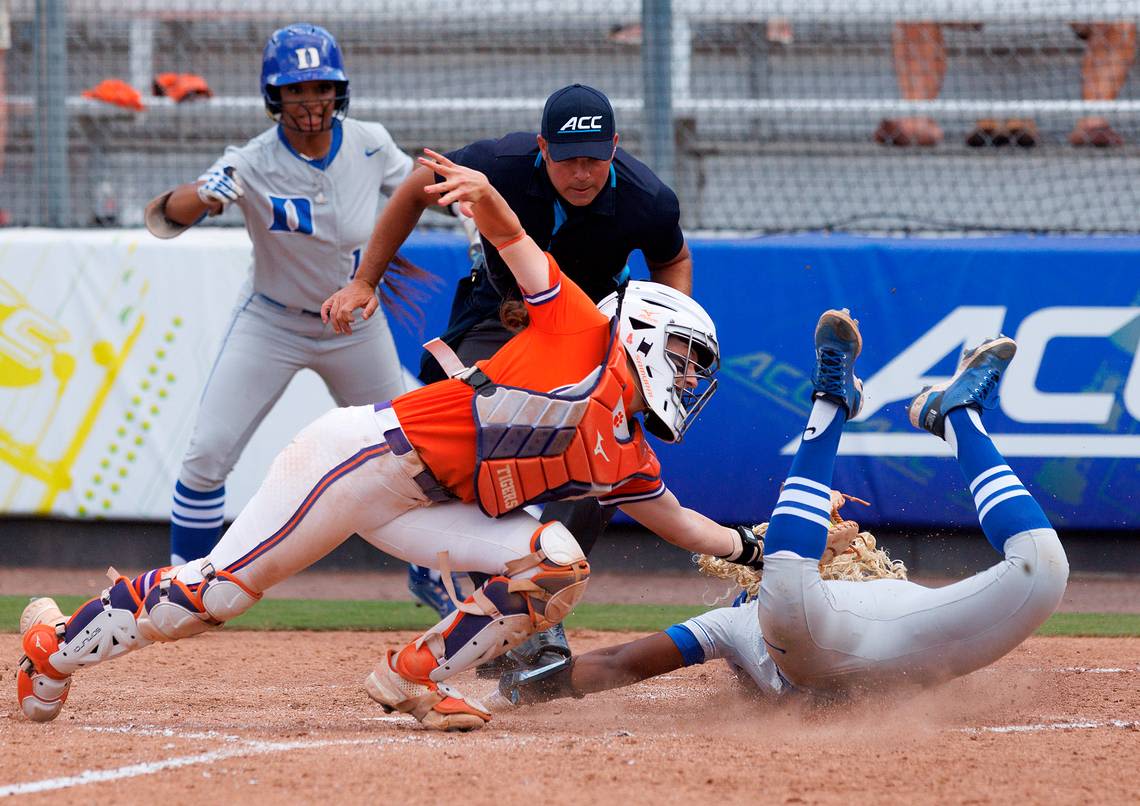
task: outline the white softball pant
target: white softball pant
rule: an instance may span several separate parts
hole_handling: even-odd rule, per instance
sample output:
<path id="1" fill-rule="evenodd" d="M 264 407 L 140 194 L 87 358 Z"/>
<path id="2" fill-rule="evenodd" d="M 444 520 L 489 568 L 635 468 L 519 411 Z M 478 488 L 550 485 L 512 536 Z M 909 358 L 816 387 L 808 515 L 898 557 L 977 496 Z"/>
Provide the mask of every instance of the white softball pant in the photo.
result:
<path id="1" fill-rule="evenodd" d="M 368 321 L 355 325 L 352 335 L 336 335 L 313 314 L 283 310 L 259 295 L 246 293 L 239 302 L 203 392 L 191 440 L 178 479 L 192 490 L 209 491 L 222 486 L 259 424 L 277 402 L 296 373 L 308 367 L 320 375 L 338 406 L 362 405 L 389 400 L 406 391 L 402 369 L 388 324 L 380 311 Z"/>
<path id="2" fill-rule="evenodd" d="M 531 553 L 531 539 L 541 523 L 522 510 L 500 519 L 487 518 L 476 505 L 455 501 L 433 504 L 413 478 L 424 469 L 414 450 L 399 456 L 384 436 L 400 424 L 390 407 L 376 411 L 372 405 L 331 410 L 300 432 L 274 461 L 261 487 L 207 557 L 214 569 L 231 571 L 243 583 L 259 594 L 320 559 L 354 533 L 394 557 L 421 565 L 436 567 L 438 552 L 446 550 L 453 570 L 502 574 L 507 562 Z M 201 580 L 200 562 L 192 561 L 180 570 L 177 577 L 188 584 Z"/>
<path id="3" fill-rule="evenodd" d="M 759 599 L 758 618 L 767 648 L 785 678 L 795 685 L 822 691 L 908 685 L 924 686 L 961 676 L 995 662 L 1029 636 L 1054 612 L 1065 590 L 1069 564 L 1055 530 L 1030 530 L 1011 537 L 1005 544 L 1005 559 L 981 573 L 946 587 L 933 589 L 897 579 L 862 582 L 821 581 L 816 561 L 781 551 L 765 558 Z"/>

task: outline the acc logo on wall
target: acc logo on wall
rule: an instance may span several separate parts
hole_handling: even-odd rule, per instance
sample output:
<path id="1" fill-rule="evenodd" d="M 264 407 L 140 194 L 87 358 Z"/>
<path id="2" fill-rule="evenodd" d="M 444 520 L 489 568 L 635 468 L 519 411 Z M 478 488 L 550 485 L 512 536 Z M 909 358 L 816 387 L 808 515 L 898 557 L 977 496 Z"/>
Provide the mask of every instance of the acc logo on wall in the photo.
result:
<path id="1" fill-rule="evenodd" d="M 864 380 L 864 408 L 842 434 L 834 484 L 871 495 L 875 507 L 860 518 L 871 524 L 915 525 L 973 522 L 973 502 L 961 489 L 958 469 L 945 442 L 910 427 L 905 409 L 920 388 L 948 380 L 963 350 L 990 336 L 1008 334 L 1018 342 L 1018 353 L 1001 381 L 999 407 L 984 417 L 989 433 L 1024 481 L 1041 494 L 1040 502 L 1056 524 L 1089 528 L 1134 528 L 1140 448 L 1140 307 L 1105 305 L 951 305 L 932 316 L 923 316 L 920 305 L 883 307 L 882 303 L 845 295 L 864 318 L 865 351 L 858 369 Z M 803 333 L 777 317 L 759 350 L 725 359 L 726 389 L 739 395 L 736 405 L 750 405 L 759 415 L 752 427 L 719 428 L 719 421 L 705 419 L 691 448 L 706 469 L 687 489 L 685 477 L 670 483 L 681 494 L 707 495 L 706 509 L 722 520 L 742 520 L 750 515 L 740 495 L 712 496 L 705 490 L 731 487 L 746 477 L 746 487 L 765 489 L 786 472 L 786 457 L 796 451 L 811 402 L 811 351 L 784 338 L 785 332 Z M 796 309 L 793 313 L 808 321 L 814 313 Z M 749 400 L 753 394 L 763 398 L 762 407 Z M 706 432 L 708 445 L 697 444 Z"/>
<path id="2" fill-rule="evenodd" d="M 959 306 L 864 381 L 865 406 L 853 423 L 867 423 L 889 405 L 896 410 L 924 386 L 944 382 L 948 377 L 929 374 L 947 355 L 978 342 L 978 335 L 1010 332 L 1009 324 L 1016 324 L 1017 356 L 1001 381 L 1000 410 L 1016 427 L 1016 431 L 991 429 L 997 445 L 1006 456 L 1115 458 L 1140 457 L 1140 436 L 1119 431 L 1123 415 L 1140 422 L 1140 361 L 1135 360 L 1140 331 L 1140 307 L 1058 306 L 1034 310 L 1018 323 L 1008 323 L 1006 306 Z M 844 434 L 840 454 L 871 456 L 930 456 L 948 453 L 945 444 L 916 432 L 872 432 L 853 429 Z M 1117 369 L 1121 355 L 1128 358 L 1126 370 Z M 783 448 L 783 453 L 793 452 L 798 439 Z"/>

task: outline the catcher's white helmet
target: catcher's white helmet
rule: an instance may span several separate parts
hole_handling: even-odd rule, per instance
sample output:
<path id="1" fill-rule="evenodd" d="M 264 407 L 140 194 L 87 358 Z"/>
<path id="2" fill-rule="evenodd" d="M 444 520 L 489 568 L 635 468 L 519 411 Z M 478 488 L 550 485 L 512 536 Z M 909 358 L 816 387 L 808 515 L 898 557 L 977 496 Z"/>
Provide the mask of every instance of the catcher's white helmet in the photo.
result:
<path id="1" fill-rule="evenodd" d="M 630 281 L 620 302 L 619 339 L 635 368 L 648 409 L 645 416 L 646 430 L 666 442 L 679 442 L 684 433 L 716 389 L 718 383 L 713 377 L 719 367 L 719 350 L 714 323 L 703 308 L 689 296 L 668 286 L 647 281 Z M 619 313 L 619 291 L 603 299 L 597 306 L 610 318 Z"/>

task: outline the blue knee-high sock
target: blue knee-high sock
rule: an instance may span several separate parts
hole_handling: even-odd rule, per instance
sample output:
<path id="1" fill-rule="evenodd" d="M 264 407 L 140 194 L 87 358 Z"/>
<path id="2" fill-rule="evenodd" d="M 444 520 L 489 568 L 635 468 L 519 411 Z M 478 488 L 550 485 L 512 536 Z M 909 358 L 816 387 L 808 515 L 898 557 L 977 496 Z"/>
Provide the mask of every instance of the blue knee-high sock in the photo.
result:
<path id="1" fill-rule="evenodd" d="M 1041 508 L 1000 454 L 983 426 L 979 412 L 974 407 L 960 407 L 947 413 L 946 440 L 955 452 L 978 511 L 980 523 L 987 538 L 997 551 L 1004 553 L 1004 544 L 1009 537 L 1030 529 L 1052 527 Z"/>
<path id="2" fill-rule="evenodd" d="M 846 419 L 845 410 L 830 401 L 820 399 L 815 401 L 800 444 L 770 520 L 764 543 L 765 555 L 780 551 L 790 551 L 802 557 L 820 559 L 826 547 L 827 533 L 830 526 L 830 488 L 838 446 Z"/>
<path id="3" fill-rule="evenodd" d="M 221 535 L 224 520 L 225 486 L 209 491 L 194 491 L 178 480 L 174 493 L 172 509 L 170 534 L 171 564 L 178 565 L 207 555 L 217 543 Z"/>

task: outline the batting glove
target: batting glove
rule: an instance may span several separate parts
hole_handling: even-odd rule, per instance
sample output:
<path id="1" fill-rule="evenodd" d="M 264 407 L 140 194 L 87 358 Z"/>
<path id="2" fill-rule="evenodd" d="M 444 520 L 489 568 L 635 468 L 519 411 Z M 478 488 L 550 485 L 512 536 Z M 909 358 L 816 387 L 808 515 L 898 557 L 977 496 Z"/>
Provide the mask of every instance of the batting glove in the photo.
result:
<path id="1" fill-rule="evenodd" d="M 240 182 L 235 176 L 235 169 L 230 166 L 208 172 L 198 178 L 198 182 L 205 182 L 197 187 L 197 194 L 203 202 L 210 205 L 221 204 L 223 208 L 244 195 L 244 190 Z"/>
<path id="2" fill-rule="evenodd" d="M 736 526 L 735 530 L 739 536 L 741 542 L 740 547 L 729 555 L 722 558 L 731 562 L 749 567 L 755 570 L 763 570 L 763 547 L 759 537 L 753 529 L 745 526 Z"/>

